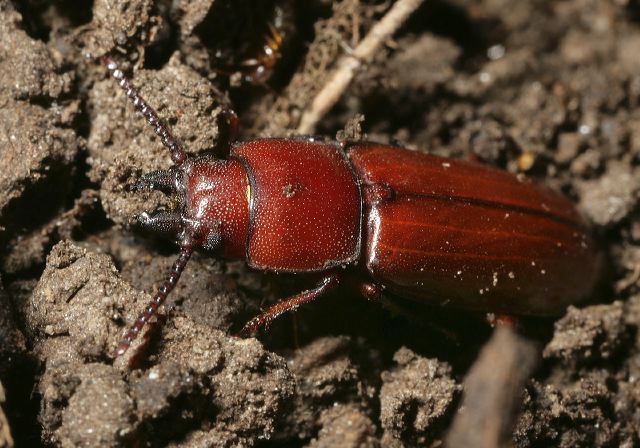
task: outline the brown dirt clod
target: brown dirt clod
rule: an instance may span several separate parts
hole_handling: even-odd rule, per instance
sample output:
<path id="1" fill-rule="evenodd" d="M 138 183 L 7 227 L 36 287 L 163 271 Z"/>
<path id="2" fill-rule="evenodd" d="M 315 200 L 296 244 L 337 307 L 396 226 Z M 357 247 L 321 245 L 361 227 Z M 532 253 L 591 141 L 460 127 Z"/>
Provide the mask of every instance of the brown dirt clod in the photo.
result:
<path id="1" fill-rule="evenodd" d="M 383 444 L 397 444 L 397 440 L 410 440 L 412 445 L 423 445 L 437 432 L 451 415 L 461 388 L 451 377 L 451 367 L 435 359 L 427 359 L 419 356 L 407 348 L 401 348 L 393 357 L 398 366 L 390 371 L 383 372 L 382 377 L 383 383 L 380 392 L 380 402 L 381 406 L 380 417 L 381 425 L 384 430 Z"/>

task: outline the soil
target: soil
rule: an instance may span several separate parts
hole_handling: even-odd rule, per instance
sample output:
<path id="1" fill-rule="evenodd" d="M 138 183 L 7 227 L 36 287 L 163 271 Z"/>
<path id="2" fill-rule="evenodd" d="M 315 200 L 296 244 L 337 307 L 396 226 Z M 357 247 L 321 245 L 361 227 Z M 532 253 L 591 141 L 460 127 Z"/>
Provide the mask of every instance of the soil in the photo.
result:
<path id="1" fill-rule="evenodd" d="M 196 253 L 164 312 L 126 356 L 113 364 L 110 356 L 125 328 L 132 323 L 170 267 L 177 249 L 171 242 L 142 234 L 131 224 L 141 211 L 173 206 L 171 197 L 131 188 L 143 173 L 171 165 L 164 148 L 129 104 L 98 59 L 111 53 L 192 154 L 225 153 L 229 131 L 223 111 L 232 106 L 241 118 L 240 138 L 290 135 L 335 66 L 335 60 L 353 48 L 390 7 L 390 1 L 356 0 L 265 1 L 257 10 L 249 0 L 113 0 L 75 1 L 0 0 L 0 446 L 217 446 L 399 447 L 403 446 L 640 447 L 640 25 L 640 3 L 634 0 L 509 1 L 505 0 L 428 0 L 363 68 L 318 129 L 318 135 L 361 137 L 455 158 L 475 158 L 515 173 L 519 171 L 569 196 L 588 219 L 609 263 L 605 279 L 588 304 L 570 308 L 560 318 L 524 318 L 517 328 L 493 331 L 478 314 L 416 307 L 400 314 L 342 291 L 280 319 L 257 338 L 241 339 L 232 335 L 265 305 L 305 286 L 305 279 L 252 272 L 241 262 L 226 262 Z M 273 70 L 260 78 L 244 61 L 258 57 L 273 28 L 283 38 Z"/>

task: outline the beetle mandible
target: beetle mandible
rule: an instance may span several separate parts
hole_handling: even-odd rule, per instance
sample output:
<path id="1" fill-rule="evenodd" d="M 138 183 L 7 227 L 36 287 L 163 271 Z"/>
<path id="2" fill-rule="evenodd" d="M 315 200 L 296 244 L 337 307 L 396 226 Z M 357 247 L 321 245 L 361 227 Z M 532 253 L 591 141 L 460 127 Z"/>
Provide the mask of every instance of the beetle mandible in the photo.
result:
<path id="1" fill-rule="evenodd" d="M 188 157 L 183 147 L 114 62 L 107 57 L 103 62 L 136 108 L 153 128 L 164 146 L 169 149 L 174 166 L 168 170 L 148 173 L 140 181 L 146 186 L 177 195 L 177 210 L 142 214 L 138 219 L 144 228 L 174 234 L 181 251 L 171 271 L 143 313 L 123 337 L 114 355 L 121 356 L 174 288 L 194 250 L 203 248 L 225 258 L 244 258 L 250 268 L 266 271 L 324 274 L 317 286 L 273 305 L 245 325 L 242 333 L 251 334 L 283 313 L 318 298 L 337 287 L 341 279 L 351 271 L 360 273 L 359 290 L 370 299 L 380 297 L 383 288 L 408 298 L 436 305 L 445 303 L 458 308 L 508 314 L 552 315 L 589 296 L 597 281 L 600 258 L 582 217 L 566 198 L 526 179 L 482 164 L 453 160 L 376 143 L 316 141 L 312 138 L 290 139 L 263 139 L 233 143 L 229 156 L 223 159 L 212 156 Z"/>

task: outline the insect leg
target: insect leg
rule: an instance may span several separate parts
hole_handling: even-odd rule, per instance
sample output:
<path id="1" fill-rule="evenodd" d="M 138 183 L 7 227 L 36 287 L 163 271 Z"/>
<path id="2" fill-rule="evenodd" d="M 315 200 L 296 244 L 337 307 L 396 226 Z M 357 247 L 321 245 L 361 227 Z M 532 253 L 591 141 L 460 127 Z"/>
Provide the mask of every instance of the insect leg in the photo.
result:
<path id="1" fill-rule="evenodd" d="M 259 315 L 247 322 L 239 334 L 245 337 L 255 334 L 261 327 L 268 328 L 272 321 L 287 311 L 295 311 L 300 305 L 311 302 L 321 297 L 334 288 L 339 284 L 339 276 L 335 273 L 324 278 L 316 288 L 302 292 L 289 298 L 283 300 L 275 304 Z"/>

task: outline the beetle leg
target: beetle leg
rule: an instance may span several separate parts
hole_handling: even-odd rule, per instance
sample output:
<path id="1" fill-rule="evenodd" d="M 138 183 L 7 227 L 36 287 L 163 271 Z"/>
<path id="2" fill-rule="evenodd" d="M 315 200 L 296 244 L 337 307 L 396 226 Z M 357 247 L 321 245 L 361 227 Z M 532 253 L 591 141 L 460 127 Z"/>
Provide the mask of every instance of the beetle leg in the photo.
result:
<path id="1" fill-rule="evenodd" d="M 283 300 L 273 305 L 264 312 L 247 322 L 239 334 L 245 337 L 255 334 L 261 327 L 268 328 L 272 321 L 287 311 L 295 311 L 300 305 L 311 302 L 321 297 L 334 288 L 339 284 L 339 276 L 335 273 L 324 278 L 316 288 L 302 292 L 289 298 Z"/>
<path id="2" fill-rule="evenodd" d="M 235 142 L 238 138 L 239 133 L 240 129 L 240 121 L 238 116 L 236 112 L 228 105 L 222 105 L 222 113 L 227 123 L 227 130 L 228 134 L 227 143 L 229 144 Z M 227 150 L 230 148 L 226 148 Z"/>
<path id="3" fill-rule="evenodd" d="M 134 186 L 135 190 L 151 189 L 160 191 L 167 194 L 176 193 L 176 184 L 178 172 L 172 168 L 168 170 L 160 170 L 154 171 L 144 174 Z"/>
<path id="4" fill-rule="evenodd" d="M 151 214 L 144 212 L 137 216 L 137 224 L 142 228 L 149 231 L 165 235 L 174 237 L 179 234 L 182 229 L 183 224 L 180 214 L 170 211 L 157 211 Z"/>

